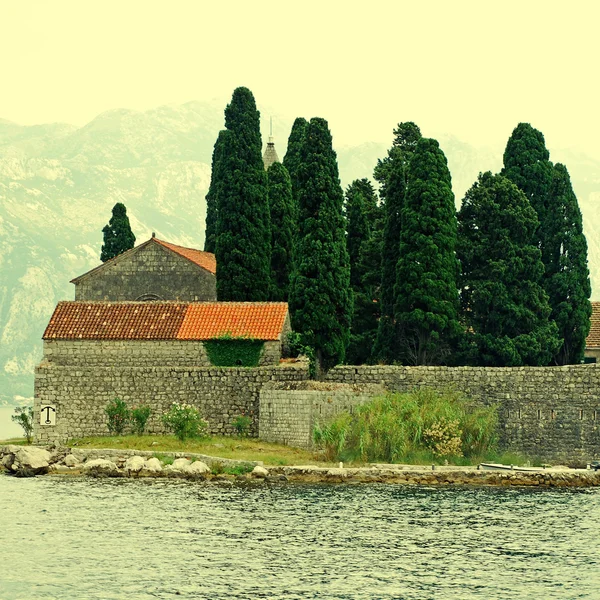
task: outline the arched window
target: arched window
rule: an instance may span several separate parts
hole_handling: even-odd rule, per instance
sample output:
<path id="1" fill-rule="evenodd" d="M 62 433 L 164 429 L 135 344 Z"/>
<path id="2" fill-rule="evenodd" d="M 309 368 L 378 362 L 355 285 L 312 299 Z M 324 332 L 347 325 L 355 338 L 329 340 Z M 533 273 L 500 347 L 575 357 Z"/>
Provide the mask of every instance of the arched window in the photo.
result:
<path id="1" fill-rule="evenodd" d="M 144 301 L 142 302 L 151 301 L 161 301 L 162 299 L 161 297 L 155 294 L 149 293 L 141 295 L 137 299 L 136 297 L 136 301 Z"/>

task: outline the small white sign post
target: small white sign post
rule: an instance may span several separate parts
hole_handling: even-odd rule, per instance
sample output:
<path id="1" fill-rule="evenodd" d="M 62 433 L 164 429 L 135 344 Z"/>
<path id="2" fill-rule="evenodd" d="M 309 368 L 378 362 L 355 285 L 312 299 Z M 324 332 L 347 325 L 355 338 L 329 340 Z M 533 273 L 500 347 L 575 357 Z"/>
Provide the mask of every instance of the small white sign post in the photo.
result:
<path id="1" fill-rule="evenodd" d="M 56 423 L 56 407 L 53 405 L 42 405 L 40 411 L 40 426 L 54 426 Z"/>

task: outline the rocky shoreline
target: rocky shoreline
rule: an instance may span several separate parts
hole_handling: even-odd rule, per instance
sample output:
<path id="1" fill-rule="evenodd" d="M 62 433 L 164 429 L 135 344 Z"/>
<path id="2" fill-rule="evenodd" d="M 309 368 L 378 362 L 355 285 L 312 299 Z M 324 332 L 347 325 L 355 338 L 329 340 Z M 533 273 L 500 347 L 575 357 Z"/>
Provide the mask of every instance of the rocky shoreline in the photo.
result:
<path id="1" fill-rule="evenodd" d="M 0 447 L 0 470 L 17 477 L 27 477 L 50 474 L 98 477 L 119 477 L 174 478 L 229 483 L 237 482 L 268 483 L 301 482 L 306 483 L 383 483 L 403 485 L 467 486 L 521 486 L 546 488 L 567 487 L 600 487 L 600 471 L 557 467 L 536 471 L 496 471 L 480 470 L 476 467 L 437 466 L 433 468 L 423 466 L 375 464 L 356 468 L 307 466 L 265 466 L 258 462 L 235 460 L 190 453 L 160 452 L 160 459 L 151 451 L 70 448 L 62 447 L 49 449 L 27 446 L 8 445 Z"/>

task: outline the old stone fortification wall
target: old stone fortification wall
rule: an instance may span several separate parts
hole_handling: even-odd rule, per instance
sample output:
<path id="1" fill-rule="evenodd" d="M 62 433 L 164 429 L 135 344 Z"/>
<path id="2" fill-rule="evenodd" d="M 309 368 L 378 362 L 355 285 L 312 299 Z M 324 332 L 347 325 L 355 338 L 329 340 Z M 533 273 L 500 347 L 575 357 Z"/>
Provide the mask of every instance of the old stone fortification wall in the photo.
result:
<path id="1" fill-rule="evenodd" d="M 150 433 L 166 433 L 160 419 L 173 402 L 192 404 L 199 408 L 208 421 L 213 434 L 234 434 L 233 421 L 237 416 L 244 414 L 252 417 L 251 435 L 258 434 L 259 392 L 266 383 L 272 381 L 292 382 L 308 378 L 306 365 L 247 368 L 227 368 L 183 366 L 154 366 L 142 367 L 120 366 L 81 366 L 65 365 L 44 361 L 36 368 L 34 409 L 36 417 L 34 431 L 35 443 L 44 444 L 76 437 L 108 434 L 105 408 L 110 401 L 117 397 L 123 400 L 130 406 L 145 404 L 151 406 L 152 414 L 147 426 Z M 56 409 L 56 425 L 40 425 L 39 417 L 42 405 L 51 405 Z"/>
<path id="2" fill-rule="evenodd" d="M 44 360 L 62 366 L 70 365 L 74 367 L 110 366 L 131 367 L 170 366 L 182 367 L 186 366 L 205 367 L 212 366 L 202 342 L 183 340 L 125 340 L 121 341 L 107 340 L 44 340 Z M 277 341 L 266 341 L 264 345 L 260 360 L 259 366 L 278 365 L 281 354 L 281 343 Z"/>
<path id="3" fill-rule="evenodd" d="M 125 255 L 109 266 L 86 277 L 75 286 L 75 301 L 131 301 L 151 298 L 158 300 L 200 301 L 216 301 L 216 276 L 195 265 L 188 260 L 153 242 L 131 255 Z"/>
<path id="4" fill-rule="evenodd" d="M 265 389 L 261 394 L 260 407 L 261 413 L 260 434 L 273 441 L 295 440 L 305 446 L 307 432 L 326 406 L 328 415 L 334 415 L 364 400 L 360 395 L 352 392 L 352 386 L 368 384 L 377 385 L 394 392 L 405 392 L 421 386 L 462 391 L 474 400 L 485 405 L 496 404 L 499 410 L 501 447 L 509 451 L 519 452 L 551 462 L 584 463 L 592 458 L 600 458 L 600 366 L 591 364 L 560 367 L 479 368 L 457 367 L 340 366 L 330 371 L 325 380 L 331 384 L 349 384 L 327 392 L 309 392 L 305 390 Z"/>

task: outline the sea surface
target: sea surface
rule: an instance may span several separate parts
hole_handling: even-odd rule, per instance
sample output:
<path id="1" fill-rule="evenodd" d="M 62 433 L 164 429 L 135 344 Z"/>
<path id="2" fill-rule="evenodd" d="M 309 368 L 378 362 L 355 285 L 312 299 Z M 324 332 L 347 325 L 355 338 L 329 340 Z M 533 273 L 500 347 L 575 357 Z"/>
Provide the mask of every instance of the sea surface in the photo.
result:
<path id="1" fill-rule="evenodd" d="M 12 422 L 11 417 L 14 413 L 15 406 L 0 406 L 0 440 L 3 440 L 15 437 L 24 437 L 23 429 L 19 425 Z"/>
<path id="2" fill-rule="evenodd" d="M 260 487 L 234 486 L 167 480 L 95 479 L 48 476 L 23 480 L 0 474 L 0 600 L 75 599 L 258 599 L 334 598 L 339 599 L 548 599 L 600 598 L 600 491 L 407 487 L 377 484 L 361 485 L 322 485 L 266 484 Z"/>

